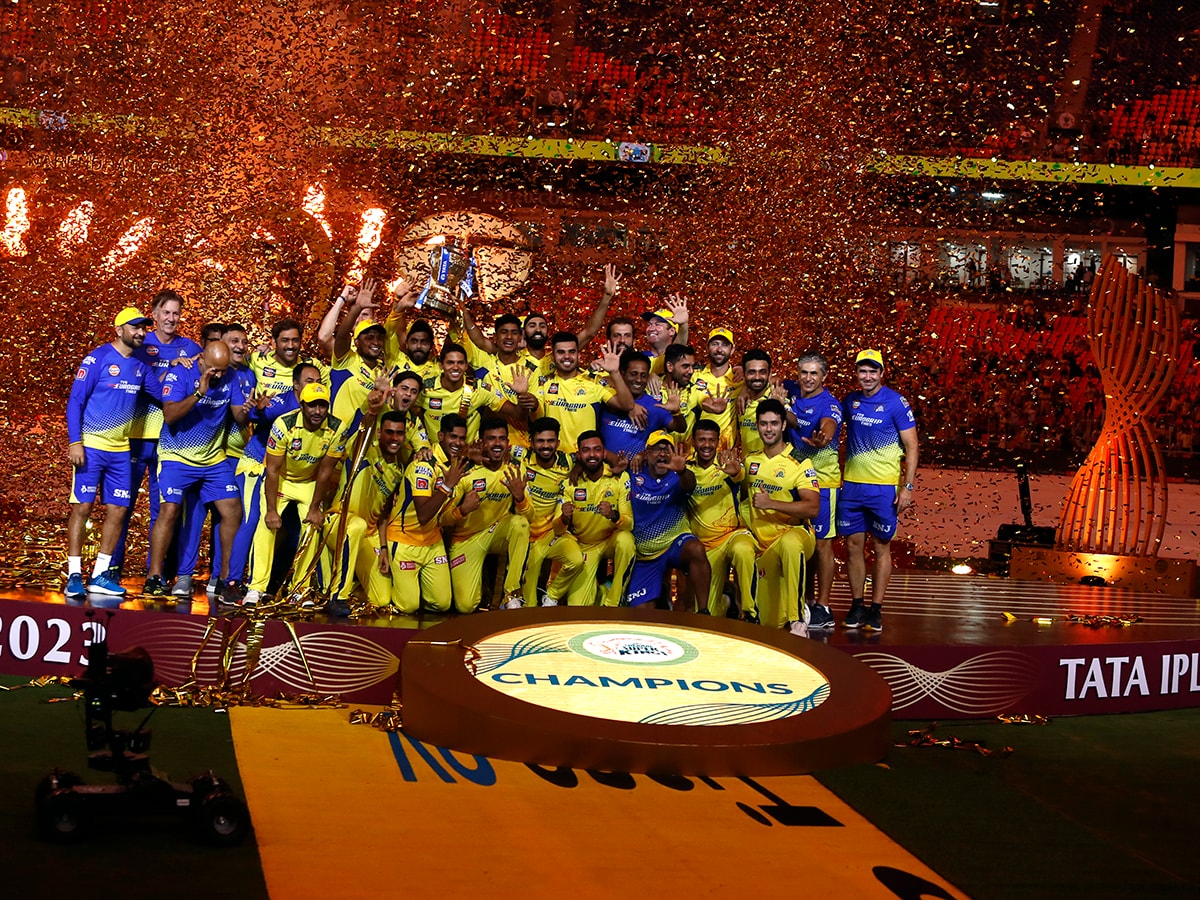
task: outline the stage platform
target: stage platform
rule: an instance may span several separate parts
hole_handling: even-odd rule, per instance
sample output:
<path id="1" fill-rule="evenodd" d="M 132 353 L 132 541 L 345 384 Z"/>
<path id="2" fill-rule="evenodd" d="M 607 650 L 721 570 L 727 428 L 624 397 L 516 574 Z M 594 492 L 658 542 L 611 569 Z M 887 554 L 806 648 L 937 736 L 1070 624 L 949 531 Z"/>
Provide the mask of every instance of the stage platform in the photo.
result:
<path id="1" fill-rule="evenodd" d="M 907 572 L 894 575 L 884 610 L 883 632 L 837 629 L 813 637 L 869 665 L 889 682 L 894 717 L 940 719 L 989 717 L 1004 714 L 1065 715 L 1147 711 L 1200 706 L 1200 600 L 1114 589 L 929 572 Z M 256 695 L 337 695 L 349 703 L 388 704 L 394 695 L 404 645 L 423 629 L 446 620 L 444 616 L 384 617 L 366 621 L 331 620 L 319 613 L 309 621 L 253 623 L 222 607 L 215 616 L 202 592 L 190 603 L 132 598 L 116 604 L 112 598 L 90 598 L 87 604 L 67 605 L 60 593 L 24 590 L 0 591 L 0 673 L 35 676 L 75 674 L 84 661 L 85 648 L 96 628 L 106 627 L 113 650 L 139 644 L 153 655 L 159 680 L 174 687 L 195 679 L 202 685 L 242 686 Z M 1069 621 L 1070 612 L 1086 616 L 1141 617 L 1135 625 L 1096 627 Z M 844 582 L 834 587 L 833 607 L 839 621 L 850 603 Z M 261 646 L 256 664 L 246 673 L 246 648 Z M 482 613 L 502 622 L 504 610 Z"/>

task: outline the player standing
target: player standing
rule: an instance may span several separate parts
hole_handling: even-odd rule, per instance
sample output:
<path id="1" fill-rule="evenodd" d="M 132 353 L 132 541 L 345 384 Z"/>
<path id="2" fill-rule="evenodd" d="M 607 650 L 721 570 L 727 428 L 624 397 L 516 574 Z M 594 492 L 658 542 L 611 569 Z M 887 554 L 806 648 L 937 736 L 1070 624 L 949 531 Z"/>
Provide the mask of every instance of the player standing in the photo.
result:
<path id="1" fill-rule="evenodd" d="M 895 534 L 899 515 L 912 504 L 919 453 L 914 415 L 906 399 L 883 384 L 884 361 L 879 350 L 864 349 L 856 356 L 856 373 L 860 389 L 849 394 L 843 402 L 843 415 L 846 426 L 845 474 L 838 503 L 837 530 L 846 538 L 851 607 L 843 623 L 845 627 L 882 631 L 881 609 L 892 568 L 890 543 Z M 871 605 L 865 608 L 865 537 L 870 530 L 874 553 Z"/>
<path id="2" fill-rule="evenodd" d="M 68 577 L 65 593 L 68 600 L 84 600 L 88 591 L 118 596 L 126 594 L 111 563 L 122 535 L 127 509 L 132 499 L 130 451 L 130 434 L 142 392 L 153 398 L 160 394 L 160 386 L 153 368 L 135 353 L 146 338 L 146 326 L 153 321 L 132 307 L 126 307 L 114 318 L 115 340 L 89 351 L 77 370 L 66 408 L 69 440 L 68 458 L 74 470 L 68 524 Z M 98 492 L 107 509 L 92 576 L 85 588 L 82 576 L 82 554 L 85 528 Z"/>
<path id="3" fill-rule="evenodd" d="M 835 621 L 828 604 L 835 573 L 833 541 L 837 534 L 836 519 L 838 492 L 842 480 L 838 452 L 838 439 L 843 417 L 841 403 L 824 385 L 828 370 L 827 360 L 820 353 L 806 353 L 798 359 L 798 395 L 792 398 L 788 412 L 789 435 L 792 445 L 792 454 L 798 461 L 809 460 L 816 471 L 820 490 L 820 511 L 811 519 L 816 539 L 817 595 L 809 609 L 809 628 L 816 630 L 833 629 Z"/>

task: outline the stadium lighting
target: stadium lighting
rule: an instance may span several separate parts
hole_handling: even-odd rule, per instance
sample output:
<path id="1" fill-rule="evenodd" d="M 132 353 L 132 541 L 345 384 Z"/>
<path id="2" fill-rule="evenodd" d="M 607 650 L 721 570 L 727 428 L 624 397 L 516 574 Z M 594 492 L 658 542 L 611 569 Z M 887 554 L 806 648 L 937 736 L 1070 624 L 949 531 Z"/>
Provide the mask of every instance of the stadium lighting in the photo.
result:
<path id="1" fill-rule="evenodd" d="M 951 573 L 958 575 L 968 575 L 973 574 L 974 570 L 969 564 L 963 563 L 958 563 L 951 567 Z"/>

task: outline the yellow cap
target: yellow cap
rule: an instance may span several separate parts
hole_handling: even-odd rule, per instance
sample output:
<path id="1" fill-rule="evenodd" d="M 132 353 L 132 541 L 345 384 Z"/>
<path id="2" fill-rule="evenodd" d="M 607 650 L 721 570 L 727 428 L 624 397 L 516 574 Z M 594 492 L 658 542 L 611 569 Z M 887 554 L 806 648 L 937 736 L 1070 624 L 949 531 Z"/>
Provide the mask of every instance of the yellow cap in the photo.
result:
<path id="1" fill-rule="evenodd" d="M 863 349 L 856 355 L 856 365 L 865 364 L 878 366 L 880 369 L 884 368 L 884 364 L 882 355 L 880 351 L 873 349 Z"/>
<path id="2" fill-rule="evenodd" d="M 312 382 L 304 386 L 299 397 L 301 403 L 305 403 L 310 404 L 320 402 L 329 403 L 331 398 L 329 388 L 320 382 Z"/>
<path id="3" fill-rule="evenodd" d="M 724 327 L 718 327 L 710 331 L 708 338 L 710 342 L 716 338 L 722 338 L 727 341 L 732 345 L 734 342 L 733 332 L 729 329 Z"/>
<path id="4" fill-rule="evenodd" d="M 121 310 L 114 319 L 114 327 L 120 327 L 126 325 L 147 325 L 153 323 L 152 319 L 141 314 L 140 310 L 133 306 L 129 306 Z"/>
<path id="5" fill-rule="evenodd" d="M 642 319 L 647 322 L 654 318 L 661 319 L 673 327 L 675 327 L 675 321 L 673 313 L 669 309 L 664 308 L 651 312 L 646 312 L 642 314 Z"/>
<path id="6" fill-rule="evenodd" d="M 659 430 L 652 433 L 648 438 L 646 446 L 649 448 L 663 442 L 667 442 L 674 446 L 676 441 L 671 434 L 663 430 Z"/>
<path id="7" fill-rule="evenodd" d="M 353 339 L 357 339 L 362 334 L 369 329 L 376 328 L 385 331 L 384 324 L 368 319 L 364 319 L 355 325 L 353 331 Z"/>

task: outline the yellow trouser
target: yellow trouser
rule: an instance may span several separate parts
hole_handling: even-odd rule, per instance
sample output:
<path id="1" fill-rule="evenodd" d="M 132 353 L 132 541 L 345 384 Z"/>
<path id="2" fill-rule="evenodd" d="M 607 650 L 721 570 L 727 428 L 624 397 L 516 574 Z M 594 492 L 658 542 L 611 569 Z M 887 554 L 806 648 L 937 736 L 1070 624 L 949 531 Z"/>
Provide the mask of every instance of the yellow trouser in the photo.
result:
<path id="1" fill-rule="evenodd" d="M 391 566 L 391 600 L 401 613 L 412 615 L 417 613 L 423 596 L 428 610 L 435 612 L 447 612 L 450 606 L 451 581 L 444 547 L 440 541 L 430 546 L 419 546 L 390 542 Z"/>
<path id="2" fill-rule="evenodd" d="M 326 522 L 326 540 L 318 570 L 323 584 L 332 598 L 350 602 L 356 585 L 361 585 L 370 603 L 377 607 L 387 606 L 391 599 L 392 584 L 390 577 L 379 572 L 377 533 L 372 523 L 352 513 L 347 516 L 345 536 L 339 552 L 335 546 L 341 512 L 329 513 Z"/>
<path id="3" fill-rule="evenodd" d="M 266 590 L 270 578 L 277 533 L 266 526 L 267 505 L 264 480 L 260 499 L 261 513 L 254 535 L 248 566 L 250 577 L 247 589 L 261 592 Z M 301 524 L 302 541 L 307 527 L 304 522 L 310 508 L 317 482 L 292 482 L 280 477 L 278 484 L 278 500 L 276 507 L 281 515 L 290 503 L 295 503 Z M 323 544 L 320 540 L 313 539 L 308 542 L 302 554 L 297 558 L 294 569 L 295 576 L 304 576 Z M 293 583 L 290 588 L 297 589 L 302 583 Z"/>
<path id="4" fill-rule="evenodd" d="M 503 585 L 505 596 L 520 592 L 529 548 L 529 521 L 519 514 L 510 514 L 483 531 L 462 540 L 453 539 L 448 551 L 455 609 L 461 613 L 472 613 L 479 607 L 482 590 L 482 570 L 485 557 L 490 554 L 506 555 L 508 561 Z"/>
<path id="5" fill-rule="evenodd" d="M 726 605 L 722 595 L 727 582 L 730 569 L 732 569 L 740 597 L 743 612 L 755 612 L 754 588 L 755 562 L 757 546 L 749 531 L 742 530 L 733 533 L 718 545 L 706 549 L 706 554 L 711 570 L 710 591 L 708 601 L 708 610 L 711 616 L 722 617 L 726 614 Z"/>
<path id="6" fill-rule="evenodd" d="M 562 576 L 554 578 L 548 586 L 547 594 L 555 601 L 560 603 L 583 563 L 583 555 L 574 536 L 568 533 L 557 535 L 552 530 L 530 544 L 529 548 L 523 592 L 525 607 L 534 607 L 538 606 L 537 587 L 543 565 L 547 562 L 558 563 L 558 574 Z"/>
<path id="7" fill-rule="evenodd" d="M 606 559 L 613 559 L 614 571 L 612 583 L 601 599 L 601 605 L 616 608 L 624 597 L 635 554 L 635 548 L 632 533 L 627 531 L 617 531 L 607 540 L 598 544 L 578 545 L 583 557 L 583 562 L 574 578 L 569 580 L 562 578 L 562 571 L 552 581 L 548 591 L 552 593 L 566 589 L 568 606 L 596 606 L 599 589 L 597 579 L 600 568 Z"/>
<path id="8" fill-rule="evenodd" d="M 804 582 L 805 564 L 815 551 L 815 537 L 807 527 L 796 526 L 784 533 L 759 555 L 757 563 L 757 577 L 754 596 L 762 624 L 771 627 L 780 627 L 788 622 L 808 621 L 807 603 L 801 602 L 801 592 Z"/>

